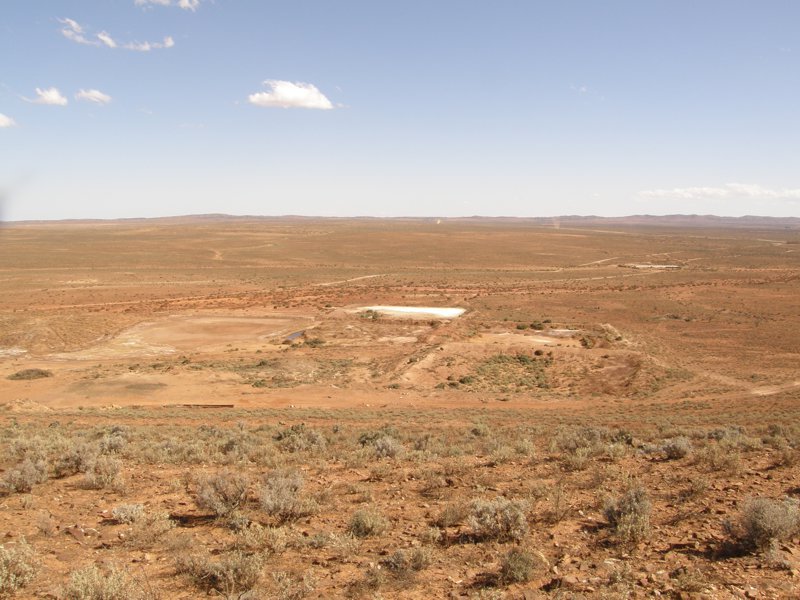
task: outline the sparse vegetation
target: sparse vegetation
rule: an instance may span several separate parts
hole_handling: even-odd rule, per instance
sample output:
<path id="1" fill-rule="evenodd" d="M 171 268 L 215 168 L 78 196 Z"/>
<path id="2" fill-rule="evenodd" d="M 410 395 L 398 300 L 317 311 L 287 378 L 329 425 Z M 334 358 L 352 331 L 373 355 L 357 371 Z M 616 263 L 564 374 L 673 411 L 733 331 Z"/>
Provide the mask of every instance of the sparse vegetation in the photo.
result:
<path id="1" fill-rule="evenodd" d="M 247 475 L 228 469 L 211 476 L 201 479 L 196 489 L 195 501 L 200 508 L 210 510 L 218 517 L 230 517 L 246 499 L 251 481 Z"/>
<path id="2" fill-rule="evenodd" d="M 7 379 L 12 380 L 31 380 L 52 377 L 53 373 L 51 371 L 37 368 L 31 368 L 18 371 L 8 376 Z"/>
<path id="3" fill-rule="evenodd" d="M 472 502 L 469 507 L 468 522 L 474 536 L 479 540 L 519 541 L 526 535 L 528 528 L 525 511 L 527 507 L 524 502 L 508 500 L 504 497 L 488 501 L 479 499 Z"/>
<path id="4" fill-rule="evenodd" d="M 178 573 L 188 576 L 197 587 L 220 594 L 224 597 L 229 599 L 240 598 L 246 593 L 254 589 L 260 580 L 264 563 L 264 555 L 256 554 L 249 554 L 239 551 L 234 551 L 214 560 L 206 556 L 194 555 L 178 558 L 176 569 Z"/>
<path id="5" fill-rule="evenodd" d="M 312 499 L 305 496 L 302 492 L 304 482 L 301 474 L 295 470 L 290 471 L 275 471 L 266 477 L 260 492 L 260 501 L 262 509 L 269 515 L 277 517 L 281 521 L 287 521 L 310 515 L 317 511 L 317 503 Z"/>
<path id="6" fill-rule="evenodd" d="M 637 542 L 645 538 L 650 532 L 650 515 L 652 507 L 647 490 L 639 483 L 634 481 L 629 484 L 623 494 L 606 502 L 604 508 L 604 514 L 618 540 L 627 543 Z"/>
<path id="7" fill-rule="evenodd" d="M 519 548 L 512 548 L 503 558 L 501 562 L 500 575 L 500 581 L 505 584 L 518 583 L 523 583 L 529 581 L 533 576 L 541 562 L 534 554 L 526 550 Z"/>
<path id="8" fill-rule="evenodd" d="M 383 533 L 388 529 L 389 523 L 383 515 L 373 509 L 364 508 L 366 509 L 358 509 L 353 515 L 350 521 L 349 528 L 349 532 L 353 535 L 360 538 L 375 536 Z"/>
<path id="9" fill-rule="evenodd" d="M 115 567 L 104 573 L 95 565 L 90 565 L 81 569 L 71 572 L 68 583 L 64 586 L 62 597 L 66 600 L 128 600 L 138 598 L 142 596 L 128 573 Z"/>
<path id="10" fill-rule="evenodd" d="M 204 222 L 209 238 L 180 238 L 183 225 L 155 226 L 157 239 L 137 222 L 121 237 L 113 223 L 52 230 L 70 252 L 49 254 L 32 276 L 25 269 L 39 259 L 28 255 L 7 273 L 0 327 L 4 393 L 0 405 L 0 597 L 121 598 L 440 598 L 575 598 L 792 596 L 797 585 L 800 410 L 796 372 L 796 257 L 763 232 L 726 230 L 725 235 L 643 235 L 638 226 L 597 234 L 584 225 L 550 233 L 525 221 L 475 226 L 469 218 L 418 231 L 416 222 L 386 225 L 365 219 L 354 229 L 302 220 L 315 239 L 297 246 L 295 228 L 238 220 L 235 232 Z M 361 317 L 352 308 L 375 301 L 467 307 L 460 319 Z M 645 236 L 651 253 L 672 253 L 688 262 L 680 271 L 637 272 L 604 259 L 636 255 Z M 8 375 L 53 353 L 54 378 L 11 382 Z M 64 284 L 72 257 L 79 256 L 99 282 L 90 286 Z M 397 234 L 410 235 L 437 264 L 417 270 Z M 342 248 L 363 237 L 377 245 L 355 265 Z M 3 258 L 12 257 L 14 225 L 3 226 Z M 387 275 L 346 284 L 316 285 L 380 273 Z M 23 228 L 31 243 L 43 241 L 37 225 Z M 106 249 L 85 255 L 84 238 Z M 138 235 L 155 243 L 157 256 L 138 243 Z M 219 247 L 222 259 L 193 261 Z M 286 331 L 306 333 L 285 344 Z M 402 265 L 383 243 L 387 235 Z M 329 238 L 344 244 L 327 253 Z M 474 252 L 460 257 L 451 244 Z M 28 357 L 6 351 L 26 347 Z M 174 342 L 180 353 L 162 352 Z"/>
<path id="11" fill-rule="evenodd" d="M 28 585 L 33 579 L 36 573 L 38 562 L 32 547 L 23 539 L 16 543 L 7 543 L 0 546 L 0 597 L 4 598 L 12 596 Z"/>
<path id="12" fill-rule="evenodd" d="M 744 549 L 748 551 L 765 551 L 773 544 L 790 538 L 800 532 L 800 503 L 794 499 L 777 500 L 769 498 L 758 497 L 746 499 L 741 508 L 738 518 L 735 522 L 725 524 L 730 537 Z"/>

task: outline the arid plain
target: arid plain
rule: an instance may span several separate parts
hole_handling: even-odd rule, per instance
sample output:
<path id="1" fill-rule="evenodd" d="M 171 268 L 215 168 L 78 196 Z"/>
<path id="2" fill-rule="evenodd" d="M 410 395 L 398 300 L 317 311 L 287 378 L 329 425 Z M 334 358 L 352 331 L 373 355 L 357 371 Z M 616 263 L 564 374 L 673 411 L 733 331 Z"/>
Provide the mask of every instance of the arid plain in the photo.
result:
<path id="1" fill-rule="evenodd" d="M 0 227 L 0 467 L 0 525 L 5 573 L 19 569 L 16 579 L 0 574 L 0 596 L 67 598 L 194 598 L 208 594 L 231 598 L 645 598 L 794 598 L 800 593 L 800 226 L 796 221 L 716 221 L 712 219 L 349 219 L 198 217 L 108 222 L 17 223 Z M 464 308 L 460 317 L 436 313 L 440 308 Z M 386 307 L 415 307 L 423 312 L 402 313 Z"/>

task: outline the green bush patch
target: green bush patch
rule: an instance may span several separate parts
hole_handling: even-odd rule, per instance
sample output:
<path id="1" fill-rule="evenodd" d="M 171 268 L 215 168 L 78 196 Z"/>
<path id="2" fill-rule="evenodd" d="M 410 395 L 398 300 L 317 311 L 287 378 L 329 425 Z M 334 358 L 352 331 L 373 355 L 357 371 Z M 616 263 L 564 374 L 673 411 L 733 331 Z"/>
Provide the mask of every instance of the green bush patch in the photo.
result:
<path id="1" fill-rule="evenodd" d="M 30 369 L 25 369 L 12 374 L 6 378 L 10 380 L 32 380 L 50 377 L 54 376 L 51 371 L 37 368 L 32 368 Z"/>

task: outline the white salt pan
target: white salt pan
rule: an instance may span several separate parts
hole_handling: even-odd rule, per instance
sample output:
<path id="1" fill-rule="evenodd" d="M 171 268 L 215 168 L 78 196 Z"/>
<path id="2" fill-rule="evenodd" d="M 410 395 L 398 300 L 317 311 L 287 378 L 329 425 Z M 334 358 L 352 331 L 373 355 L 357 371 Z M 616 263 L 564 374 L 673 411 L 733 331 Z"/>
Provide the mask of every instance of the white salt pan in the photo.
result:
<path id="1" fill-rule="evenodd" d="M 415 316 L 436 317 L 449 319 L 458 317 L 464 313 L 466 309 L 455 307 L 421 307 L 399 306 L 368 306 L 359 310 L 370 310 L 390 316 Z"/>

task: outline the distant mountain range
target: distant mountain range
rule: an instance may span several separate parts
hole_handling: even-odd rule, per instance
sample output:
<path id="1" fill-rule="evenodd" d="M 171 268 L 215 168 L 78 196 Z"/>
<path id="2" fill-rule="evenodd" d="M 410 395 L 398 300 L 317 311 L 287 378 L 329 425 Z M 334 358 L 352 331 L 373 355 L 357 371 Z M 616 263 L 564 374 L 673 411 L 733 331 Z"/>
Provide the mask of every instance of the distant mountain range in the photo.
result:
<path id="1" fill-rule="evenodd" d="M 90 223 L 94 224 L 129 223 L 184 223 L 238 221 L 292 221 L 359 220 L 421 222 L 475 222 L 521 224 L 528 223 L 540 226 L 551 227 L 618 226 L 641 226 L 695 228 L 744 228 L 800 230 L 800 217 L 773 217 L 748 215 L 739 217 L 730 217 L 711 215 L 637 215 L 614 217 L 568 215 L 553 217 L 489 217 L 481 216 L 457 217 L 326 217 L 287 215 L 277 216 L 206 214 L 194 215 L 143 218 L 107 219 L 72 219 L 56 221 L 37 220 L 6 222 L 8 224 L 69 224 Z"/>

